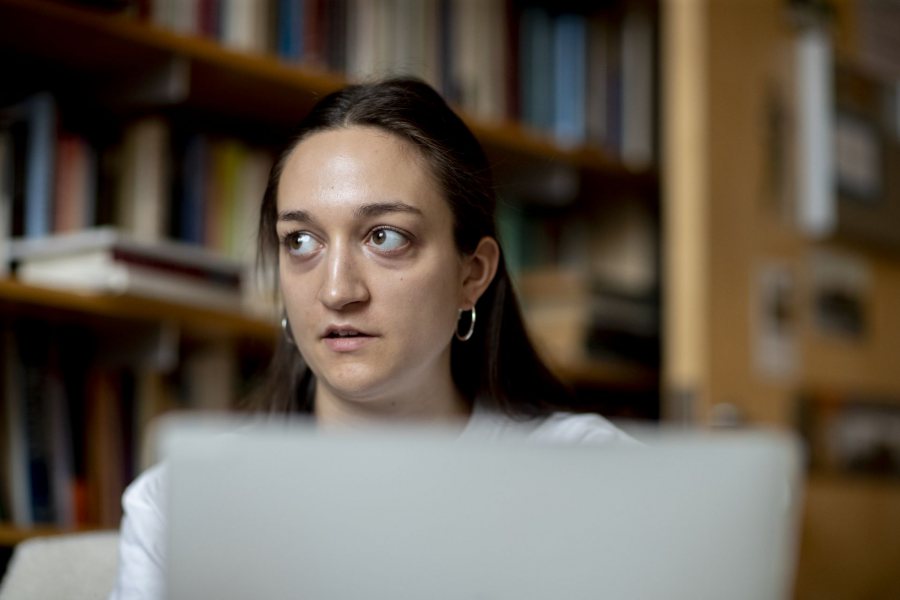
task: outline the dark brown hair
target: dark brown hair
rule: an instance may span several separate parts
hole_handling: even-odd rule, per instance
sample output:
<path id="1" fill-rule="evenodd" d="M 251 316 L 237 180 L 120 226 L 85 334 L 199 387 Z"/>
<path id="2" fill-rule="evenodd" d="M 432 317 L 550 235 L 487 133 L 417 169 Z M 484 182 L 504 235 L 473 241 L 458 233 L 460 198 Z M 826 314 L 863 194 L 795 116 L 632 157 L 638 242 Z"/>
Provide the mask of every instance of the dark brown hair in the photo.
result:
<path id="1" fill-rule="evenodd" d="M 323 98 L 301 122 L 298 133 L 273 166 L 261 207 L 258 237 L 260 266 L 264 268 L 277 266 L 279 241 L 276 232 L 277 210 L 276 196 L 282 168 L 290 152 L 311 133 L 351 126 L 367 126 L 379 128 L 411 143 L 427 161 L 453 213 L 455 242 L 460 253 L 471 254 L 483 237 L 497 237 L 494 217 L 496 200 L 490 167 L 481 146 L 469 129 L 432 87 L 417 79 L 395 78 L 369 84 L 348 86 Z M 515 417 L 526 417 L 546 414 L 567 403 L 569 392 L 550 372 L 537 355 L 526 333 L 502 253 L 496 276 L 476 304 L 478 317 L 474 335 L 466 342 L 453 339 L 451 353 L 451 371 L 456 386 L 467 398 Z M 265 382 L 258 391 L 256 404 L 266 410 L 278 412 L 313 411 L 314 377 L 295 347 L 281 339 Z"/>

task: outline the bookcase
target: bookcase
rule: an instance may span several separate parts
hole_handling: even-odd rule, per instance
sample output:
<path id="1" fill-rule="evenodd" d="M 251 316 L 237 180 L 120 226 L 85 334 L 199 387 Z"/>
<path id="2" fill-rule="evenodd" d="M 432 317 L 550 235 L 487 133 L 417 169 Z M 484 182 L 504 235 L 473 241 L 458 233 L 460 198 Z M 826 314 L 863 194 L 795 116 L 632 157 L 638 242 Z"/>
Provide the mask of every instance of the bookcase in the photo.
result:
<path id="1" fill-rule="evenodd" d="M 664 184 L 666 259 L 664 414 L 693 423 L 714 423 L 724 415 L 747 424 L 792 429 L 800 423 L 813 432 L 807 446 L 811 467 L 807 482 L 795 597 L 895 597 L 900 589 L 897 571 L 900 494 L 895 468 L 873 468 L 871 459 L 848 469 L 849 456 L 890 451 L 872 449 L 896 447 L 897 434 L 871 435 L 897 419 L 900 395 L 897 345 L 900 338 L 900 261 L 897 256 L 898 229 L 890 226 L 896 206 L 896 128 L 881 131 L 880 118 L 847 103 L 847 95 L 863 110 L 873 97 L 869 86 L 848 85 L 841 69 L 848 66 L 896 87 L 898 14 L 895 3 L 858 1 L 806 2 L 712 0 L 669 3 L 665 34 Z M 834 233 L 811 232 L 798 217 L 797 190 L 788 190 L 793 162 L 810 158 L 792 153 L 791 136 L 812 111 L 800 108 L 798 82 L 816 78 L 797 57 L 808 40 L 830 47 L 814 57 L 834 57 L 822 81 L 833 81 L 810 95 L 824 114 L 847 112 L 872 125 L 884 147 L 882 160 L 871 161 L 864 142 L 850 157 L 880 179 L 876 194 L 857 182 L 849 191 L 841 166 L 811 169 L 808 175 L 830 177 L 838 214 Z M 835 270 L 841 274 L 848 304 L 859 314 L 839 327 L 823 314 L 821 298 Z M 865 232 L 849 209 L 892 229 L 889 244 L 877 226 Z M 868 205 L 841 196 L 850 191 L 869 196 Z M 846 452 L 849 426 L 853 426 L 854 453 Z M 825 145 L 831 142 L 828 126 L 816 131 Z M 892 76 L 874 64 L 893 66 Z"/>
<path id="2" fill-rule="evenodd" d="M 33 135 L 32 106 L 50 104 L 55 124 L 44 137 L 56 162 L 42 167 L 47 189 L 39 201 L 12 185 L 0 204 L 0 234 L 46 236 L 108 223 L 149 245 L 175 238 L 251 266 L 253 215 L 271 158 L 316 99 L 348 82 L 394 73 L 419 75 L 435 85 L 461 112 L 486 149 L 497 173 L 501 235 L 533 336 L 551 364 L 577 390 L 578 408 L 641 418 L 658 418 L 660 281 L 657 68 L 658 7 L 655 1 L 605 3 L 599 8 L 581 2 L 433 0 L 425 1 L 306 0 L 145 2 L 65 2 L 50 0 L 0 0 L 0 55 L 6 80 L 0 95 L 3 172 L 26 176 L 16 135 Z M 186 408 L 233 409 L 263 371 L 278 335 L 276 307 L 257 301 L 271 290 L 225 309 L 128 292 L 90 291 L 34 284 L 5 269 L 0 284 L 0 329 L 4 351 L 3 494 L 0 498 L 0 545 L 49 529 L 117 526 L 121 488 L 142 467 L 147 423 L 163 411 Z M 34 387 L 16 388 L 18 364 Z M 31 421 L 7 407 L 15 403 L 34 417 Z M 37 226 L 29 212 L 42 202 Z M 85 184 L 82 163 L 90 165 L 91 178 Z"/>

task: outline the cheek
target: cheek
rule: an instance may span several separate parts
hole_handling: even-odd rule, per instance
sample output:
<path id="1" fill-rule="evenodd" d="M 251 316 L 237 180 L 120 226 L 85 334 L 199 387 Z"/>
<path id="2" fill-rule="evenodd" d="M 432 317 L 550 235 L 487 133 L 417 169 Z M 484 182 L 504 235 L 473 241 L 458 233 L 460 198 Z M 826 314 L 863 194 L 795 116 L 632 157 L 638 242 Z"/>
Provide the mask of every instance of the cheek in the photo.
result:
<path id="1" fill-rule="evenodd" d="M 305 319 L 308 312 L 313 303 L 313 288 L 308 281 L 303 281 L 304 278 L 298 277 L 296 273 L 291 273 L 282 268 L 279 272 L 279 284 L 284 308 L 292 324 L 296 327 Z"/>
<path id="2" fill-rule="evenodd" d="M 424 329 L 437 329 L 442 330 L 452 326 L 456 319 L 462 291 L 453 263 L 441 265 L 441 268 L 424 270 L 418 273 L 410 273 L 399 275 L 390 293 L 392 300 L 391 304 L 399 315 L 409 315 L 412 326 Z"/>

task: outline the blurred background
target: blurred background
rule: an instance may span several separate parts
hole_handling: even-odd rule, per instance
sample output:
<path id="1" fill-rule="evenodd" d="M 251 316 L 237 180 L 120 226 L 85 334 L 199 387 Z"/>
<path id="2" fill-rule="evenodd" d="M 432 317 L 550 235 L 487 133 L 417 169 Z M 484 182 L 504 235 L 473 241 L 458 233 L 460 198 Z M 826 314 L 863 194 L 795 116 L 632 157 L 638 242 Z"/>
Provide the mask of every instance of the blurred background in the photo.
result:
<path id="1" fill-rule="evenodd" d="M 280 333 L 272 274 L 255 271 L 255 229 L 259 203 L 274 156 L 315 100 L 347 82 L 411 73 L 432 83 L 462 114 L 482 141 L 495 168 L 501 241 L 523 303 L 530 331 L 549 363 L 576 392 L 576 410 L 599 412 L 614 419 L 707 428 L 773 428 L 797 431 L 807 450 L 808 470 L 795 592 L 797 598 L 898 598 L 900 589 L 900 2 L 883 0 L 0 0 L 0 383 L 0 565 L 20 540 L 50 533 L 118 527 L 121 489 L 151 461 L 152 419 L 172 410 L 236 410 L 261 376 Z"/>

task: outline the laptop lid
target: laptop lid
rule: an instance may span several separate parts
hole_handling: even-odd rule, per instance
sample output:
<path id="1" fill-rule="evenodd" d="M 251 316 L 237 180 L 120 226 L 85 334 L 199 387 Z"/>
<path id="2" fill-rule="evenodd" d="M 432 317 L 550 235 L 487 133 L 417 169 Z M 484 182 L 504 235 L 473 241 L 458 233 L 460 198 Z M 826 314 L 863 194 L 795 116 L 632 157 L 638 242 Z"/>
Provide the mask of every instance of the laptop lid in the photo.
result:
<path id="1" fill-rule="evenodd" d="M 586 599 L 590 598 L 741 599 L 783 598 L 788 596 L 793 565 L 799 461 L 794 440 L 774 434 L 665 435 L 636 448 L 533 445 L 522 440 L 500 441 L 458 440 L 439 432 L 405 431 L 323 434 L 303 425 L 258 425 L 223 434 L 223 426 L 180 422 L 165 426 L 169 484 L 169 544 L 167 582 L 169 598 L 433 599 Z"/>

